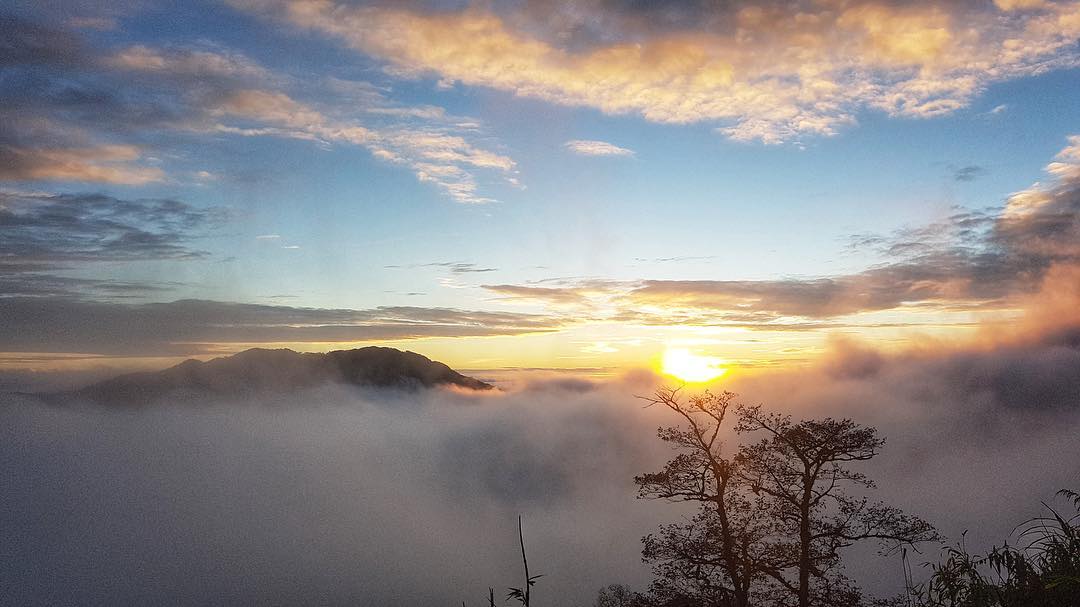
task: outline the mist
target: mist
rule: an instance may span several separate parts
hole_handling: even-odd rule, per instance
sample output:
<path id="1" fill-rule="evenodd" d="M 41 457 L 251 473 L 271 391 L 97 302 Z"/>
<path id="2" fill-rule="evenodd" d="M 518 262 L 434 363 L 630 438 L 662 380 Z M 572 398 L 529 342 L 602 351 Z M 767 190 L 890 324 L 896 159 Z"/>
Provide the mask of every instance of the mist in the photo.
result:
<path id="1" fill-rule="evenodd" d="M 660 411 L 643 409 L 624 385 L 605 388 L 574 382 L 534 385 L 514 393 L 490 395 L 442 390 L 399 392 L 326 387 L 264 402 L 173 402 L 135 409 L 87 406 L 49 407 L 31 399 L 7 397 L 2 409 L 0 528 L 2 602 L 8 604 L 330 604 L 397 605 L 479 604 L 491 585 L 501 594 L 520 577 L 516 516 L 522 514 L 532 570 L 543 575 L 542 604 L 583 604 L 608 582 L 647 583 L 647 569 L 640 563 L 638 542 L 671 507 L 634 500 L 632 477 L 665 456 L 653 435 Z"/>
<path id="2" fill-rule="evenodd" d="M 609 380 L 524 378 L 497 392 L 437 389 L 410 392 L 329 386 L 255 401 L 175 401 L 134 408 L 82 405 L 48 406 L 30 397 L 5 396 L 1 410 L 0 585 L 4 604 L 292 604 L 433 605 L 482 604 L 490 585 L 500 595 L 521 581 L 515 517 L 522 514 L 531 572 L 543 574 L 534 594 L 535 605 L 591 605 L 600 587 L 619 582 L 644 590 L 652 576 L 640 559 L 640 539 L 660 524 L 690 513 L 688 506 L 636 500 L 633 475 L 659 469 L 671 454 L 655 435 L 657 426 L 676 423 L 672 413 L 637 400 L 663 382 L 646 372 Z M 809 368 L 735 377 L 713 388 L 735 390 L 743 402 L 760 402 L 798 417 L 845 416 L 877 428 L 889 440 L 882 454 L 861 468 L 879 483 L 871 495 L 935 523 L 952 544 L 967 530 L 967 544 L 976 550 L 1000 542 L 1059 488 L 1079 486 L 1080 349 L 1061 331 L 1005 347 L 886 355 L 856 343 L 837 340 L 822 361 Z M 870 543 L 849 554 L 847 571 L 867 592 L 886 597 L 903 589 L 899 556 L 876 557 Z M 926 546 L 912 563 L 937 559 L 939 546 Z"/>

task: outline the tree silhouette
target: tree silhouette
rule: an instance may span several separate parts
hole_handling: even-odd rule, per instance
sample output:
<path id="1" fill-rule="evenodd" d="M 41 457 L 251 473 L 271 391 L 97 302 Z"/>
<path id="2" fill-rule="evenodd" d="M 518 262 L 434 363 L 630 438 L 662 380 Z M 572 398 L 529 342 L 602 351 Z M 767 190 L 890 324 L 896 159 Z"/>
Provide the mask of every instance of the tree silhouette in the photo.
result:
<path id="1" fill-rule="evenodd" d="M 850 495 L 845 489 L 868 489 L 876 486 L 871 479 L 849 467 L 850 463 L 871 460 L 885 443 L 874 428 L 861 426 L 849 419 L 804 420 L 796 423 L 788 416 L 764 411 L 760 406 L 741 406 L 737 432 L 765 435 L 756 443 L 743 446 L 737 458 L 739 475 L 755 494 L 767 496 L 767 508 L 775 524 L 774 555 L 779 556 L 765 571 L 773 583 L 776 598 L 795 597 L 797 606 L 858 604 L 859 591 L 839 571 L 841 550 L 861 540 L 876 539 L 892 548 L 940 539 L 929 523 L 880 502 L 872 503 L 868 498 Z"/>
<path id="2" fill-rule="evenodd" d="M 841 550 L 859 541 L 876 538 L 892 548 L 937 539 L 937 533 L 928 523 L 890 506 L 847 493 L 872 488 L 874 482 L 848 465 L 873 458 L 885 442 L 873 428 L 863 427 L 850 420 L 823 419 L 793 422 L 790 417 L 764 411 L 760 406 L 736 406 L 732 392 L 698 394 L 683 399 L 678 388 L 661 388 L 647 401 L 667 407 L 681 418 L 684 426 L 659 428 L 657 436 L 678 452 L 659 472 L 636 476 L 640 498 L 699 503 L 698 513 L 687 521 L 668 524 L 643 539 L 643 559 L 653 564 L 657 578 L 649 591 L 655 602 L 734 607 L 757 605 L 812 607 L 856 605 L 862 594 L 841 572 Z M 758 441 L 740 445 L 735 440 L 739 434 Z"/>
<path id="3" fill-rule="evenodd" d="M 643 559 L 653 563 L 658 578 L 651 589 L 656 597 L 669 599 L 680 596 L 698 597 L 707 604 L 737 607 L 750 607 L 754 583 L 761 578 L 770 547 L 762 542 L 770 535 L 770 522 L 757 506 L 761 500 L 749 494 L 738 470 L 736 452 L 726 448 L 721 434 L 732 411 L 734 394 L 727 392 L 716 394 L 706 392 L 682 400 L 679 388 L 661 388 L 648 400 L 651 405 L 664 405 L 683 419 L 685 426 L 659 428 L 658 437 L 676 450 L 677 454 L 661 471 L 637 476 L 635 481 L 639 487 L 639 498 L 700 503 L 699 512 L 691 521 L 663 525 L 658 533 L 644 537 Z"/>

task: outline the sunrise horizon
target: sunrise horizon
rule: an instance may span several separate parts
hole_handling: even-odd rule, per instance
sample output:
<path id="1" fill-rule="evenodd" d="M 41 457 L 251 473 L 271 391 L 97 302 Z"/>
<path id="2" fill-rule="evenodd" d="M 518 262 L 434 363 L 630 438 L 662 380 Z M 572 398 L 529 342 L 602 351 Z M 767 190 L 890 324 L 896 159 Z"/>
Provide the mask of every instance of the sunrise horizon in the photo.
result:
<path id="1" fill-rule="evenodd" d="M 279 605 L 639 607 L 1069 607 L 1080 604 L 1080 141 L 1080 0 L 9 0 L 0 10 L 0 605 Z"/>

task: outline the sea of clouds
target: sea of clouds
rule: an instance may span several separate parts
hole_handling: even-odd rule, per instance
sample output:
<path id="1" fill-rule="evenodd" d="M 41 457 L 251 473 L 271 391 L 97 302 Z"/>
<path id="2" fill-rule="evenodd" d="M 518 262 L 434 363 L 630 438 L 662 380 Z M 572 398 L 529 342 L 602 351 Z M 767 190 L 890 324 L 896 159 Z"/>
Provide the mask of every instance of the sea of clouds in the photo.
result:
<path id="1" fill-rule="evenodd" d="M 640 401 L 664 380 L 641 371 L 610 380 L 525 376 L 494 392 L 440 389 L 406 392 L 332 386 L 255 401 L 231 402 L 181 401 L 136 408 L 80 404 L 48 405 L 28 396 L 4 395 L 0 411 L 0 604 L 292 604 L 433 605 L 482 604 L 491 585 L 499 595 L 521 582 L 516 516 L 523 515 L 531 572 L 544 574 L 536 586 L 535 605 L 591 605 L 599 588 L 612 582 L 645 588 L 651 575 L 640 559 L 640 538 L 661 522 L 687 515 L 688 507 L 635 499 L 634 474 L 659 469 L 671 452 L 655 438 L 656 427 L 676 421 L 671 413 Z M 884 354 L 850 341 L 835 340 L 823 361 L 809 368 L 735 377 L 717 387 L 736 390 L 744 402 L 761 402 L 799 417 L 846 416 L 877 427 L 889 440 L 882 454 L 862 468 L 880 483 L 872 495 L 928 519 L 955 542 L 966 529 L 968 546 L 979 550 L 1001 540 L 1061 487 L 1080 488 L 1080 332 L 1057 329 L 1033 338 L 985 347 Z M 903 589 L 899 556 L 876 557 L 871 545 L 852 554 L 847 571 L 870 591 L 887 595 Z M 915 561 L 934 558 L 938 548 L 930 546 Z"/>

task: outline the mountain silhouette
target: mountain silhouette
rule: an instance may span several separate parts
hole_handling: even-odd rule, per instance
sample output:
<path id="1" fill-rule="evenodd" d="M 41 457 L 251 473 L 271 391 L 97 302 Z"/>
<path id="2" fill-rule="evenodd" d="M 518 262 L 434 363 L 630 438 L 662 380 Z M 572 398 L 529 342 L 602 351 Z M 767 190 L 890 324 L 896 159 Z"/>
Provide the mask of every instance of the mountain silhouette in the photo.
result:
<path id="1" fill-rule="evenodd" d="M 126 374 L 76 390 L 46 395 L 52 399 L 66 400 L 70 398 L 93 401 L 98 403 L 134 405 L 148 403 L 166 396 L 219 396 L 238 397 L 265 394 L 286 393 L 313 386 L 332 383 L 362 386 L 414 389 L 450 385 L 477 390 L 491 389 L 492 385 L 456 372 L 446 365 L 413 352 L 375 346 L 324 353 L 300 353 L 287 349 L 251 349 L 234 355 L 204 362 L 192 359 L 161 371 Z"/>

